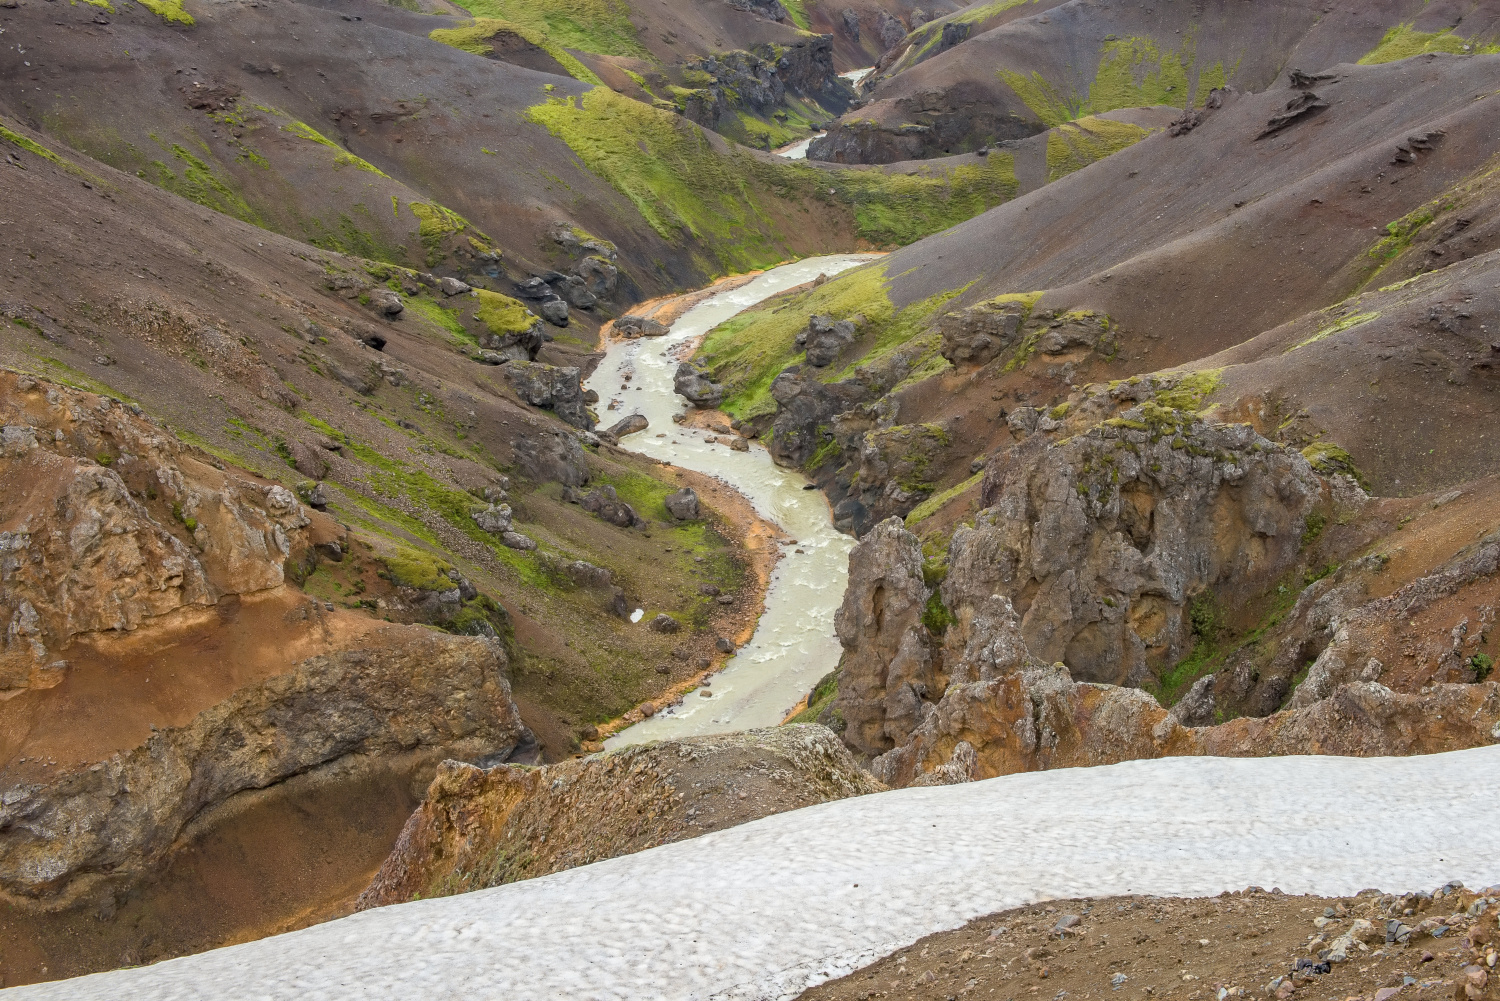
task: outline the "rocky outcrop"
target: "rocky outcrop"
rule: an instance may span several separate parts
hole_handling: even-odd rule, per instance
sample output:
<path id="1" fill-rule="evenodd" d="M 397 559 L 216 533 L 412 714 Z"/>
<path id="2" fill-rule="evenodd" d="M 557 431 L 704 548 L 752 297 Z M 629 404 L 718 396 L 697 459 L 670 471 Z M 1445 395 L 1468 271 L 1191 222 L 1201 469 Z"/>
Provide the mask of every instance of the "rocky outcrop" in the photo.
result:
<path id="1" fill-rule="evenodd" d="M 946 671 L 926 673 L 945 686 L 940 700 L 918 707 L 918 724 L 890 750 L 873 758 L 870 769 L 880 781 L 893 786 L 941 784 L 1049 768 L 1087 766 L 1174 755 L 1255 756 L 1289 754 L 1332 754 L 1370 756 L 1425 753 L 1500 742 L 1500 685 L 1441 685 L 1421 695 L 1399 695 L 1373 681 L 1344 685 L 1312 705 L 1262 718 L 1243 717 L 1218 725 L 1191 725 L 1204 707 L 1191 697 L 1171 713 L 1140 689 L 1075 682 L 1064 665 L 1039 662 L 1026 647 L 1017 615 L 1007 599 L 997 596 L 951 625 L 940 650 Z M 887 734 L 912 716 L 909 708 L 904 716 L 887 714 Z M 902 668 L 908 689 L 920 683 L 918 674 Z M 847 720 L 853 704 L 841 693 L 840 700 Z M 858 738 L 852 719 L 845 740 Z"/>
<path id="2" fill-rule="evenodd" d="M 1305 708 L 1328 696 L 1337 686 L 1357 680 L 1375 681 L 1387 671 L 1382 659 L 1393 660 L 1398 649 L 1414 660 L 1418 655 L 1413 639 L 1400 636 L 1401 627 L 1443 600 L 1500 572 L 1500 532 L 1493 532 L 1433 572 L 1410 583 L 1386 597 L 1364 603 L 1332 618 L 1325 629 L 1333 638 L 1319 653 L 1304 682 L 1291 694 L 1290 707 Z M 1494 624 L 1494 609 L 1490 608 L 1472 623 L 1466 615 L 1456 627 L 1428 643 L 1422 659 L 1436 662 L 1435 678 L 1450 682 L 1468 682 L 1478 675 L 1473 657 L 1484 632 Z"/>
<path id="3" fill-rule="evenodd" d="M 563 367 L 534 362 L 514 361 L 503 368 L 508 380 L 522 400 L 530 405 L 552 410 L 564 421 L 582 430 L 591 430 L 595 423 L 587 407 L 581 382 L 581 369 L 571 366 Z"/>
<path id="4" fill-rule="evenodd" d="M 622 419 L 605 431 L 599 432 L 599 436 L 613 442 L 617 442 L 620 438 L 646 430 L 649 426 L 649 420 L 642 414 L 632 414 Z"/>
<path id="5" fill-rule="evenodd" d="M 680 362 L 674 376 L 674 390 L 685 398 L 696 407 L 710 409 L 718 406 L 724 399 L 726 391 L 723 385 L 714 382 L 702 371 L 689 362 Z"/>
<path id="6" fill-rule="evenodd" d="M 649 743 L 535 769 L 502 766 L 486 769 L 450 762 L 441 767 L 421 808 L 408 820 L 395 849 L 357 904 L 362 909 L 424 897 L 453 894 L 535 877 L 723 829 L 776 813 L 879 790 L 828 729 L 818 726 L 792 726 L 733 734 Z"/>
<path id="7" fill-rule="evenodd" d="M 620 527 L 646 527 L 646 522 L 629 504 L 619 499 L 613 486 L 606 484 L 597 488 L 578 501 L 583 509 L 598 516 L 602 520 Z"/>
<path id="8" fill-rule="evenodd" d="M 288 671 L 239 692 L 180 727 L 157 730 L 145 745 L 63 774 L 49 782 L 15 784 L 0 793 L 0 886 L 13 897 L 63 900 L 105 876 L 120 881 L 142 874 L 163 856 L 186 825 L 203 810 L 244 789 L 258 789 L 348 756 L 428 749 L 475 760 L 502 760 L 528 737 L 504 680 L 505 656 L 499 645 L 486 640 L 435 635 L 420 627 L 388 626 L 366 635 L 358 648 L 308 659 Z"/>
<path id="9" fill-rule="evenodd" d="M 941 354 L 957 367 L 983 365 L 1015 348 L 1029 357 L 1032 353 L 1054 358 L 1093 352 L 1109 358 L 1118 350 L 1118 332 L 1109 316 L 1086 310 L 1033 310 L 1029 297 L 1004 296 L 944 315 L 939 322 L 942 339 Z"/>
<path id="10" fill-rule="evenodd" d="M 573 433 L 561 431 L 543 431 L 536 434 L 517 438 L 513 446 L 517 467 L 521 474 L 536 482 L 557 482 L 568 488 L 582 487 L 589 481 L 591 474 L 586 453 Z"/>
<path id="11" fill-rule="evenodd" d="M 671 330 L 668 326 L 648 317 L 625 315 L 614 321 L 613 331 L 627 338 L 650 337 L 658 337 L 667 335 Z"/>
<path id="12" fill-rule="evenodd" d="M 282 585 L 289 561 L 300 560 L 311 546 L 308 514 L 291 490 L 221 469 L 117 400 L 0 371 L 0 481 L 25 488 L 0 490 L 0 621 L 5 631 L 0 657 L 0 690 L 50 686 L 61 680 L 60 651 L 80 635 L 104 631 L 131 631 L 185 607 L 212 605 L 224 594 L 248 594 Z"/>
<path id="13" fill-rule="evenodd" d="M 825 315 L 814 315 L 809 318 L 807 329 L 798 335 L 795 342 L 796 347 L 805 351 L 807 364 L 817 368 L 827 367 L 837 360 L 840 354 L 855 341 L 863 317 L 858 317 L 836 321 Z"/>
<path id="14" fill-rule="evenodd" d="M 693 89 L 681 89 L 675 105 L 681 114 L 707 129 L 742 128 L 737 114 L 745 111 L 764 116 L 774 115 L 785 106 L 789 97 L 813 102 L 832 115 L 843 114 L 856 98 L 853 88 L 837 74 L 832 57 L 832 36 L 806 35 L 792 45 L 758 44 L 747 50 L 727 51 L 692 60 L 685 65 L 686 79 Z"/>
<path id="15" fill-rule="evenodd" d="M 776 461 L 784 465 L 802 466 L 825 444 L 824 431 L 829 429 L 836 416 L 852 409 L 868 400 L 872 394 L 870 385 L 858 380 L 846 380 L 836 383 L 823 383 L 810 367 L 792 366 L 778 375 L 772 384 L 770 392 L 777 405 L 777 412 L 768 448 Z"/>
<path id="16" fill-rule="evenodd" d="M 924 91 L 912 96 L 871 102 L 833 124 L 824 136 L 811 142 L 807 153 L 810 159 L 849 164 L 877 164 L 971 152 L 993 143 L 1025 138 L 1043 130 L 1044 126 L 1009 114 L 999 105 L 970 93 L 966 87 L 945 92 Z M 961 27 L 950 23 L 944 29 L 952 29 Z"/>

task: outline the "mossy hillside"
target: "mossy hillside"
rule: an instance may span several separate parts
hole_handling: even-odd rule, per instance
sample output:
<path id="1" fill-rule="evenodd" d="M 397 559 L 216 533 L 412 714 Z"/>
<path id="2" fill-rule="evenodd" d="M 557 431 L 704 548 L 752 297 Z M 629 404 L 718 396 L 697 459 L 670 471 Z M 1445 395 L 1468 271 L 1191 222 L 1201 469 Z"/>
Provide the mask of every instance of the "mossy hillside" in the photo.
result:
<path id="1" fill-rule="evenodd" d="M 291 120 L 280 127 L 282 131 L 334 151 L 333 161 L 335 168 L 347 166 L 383 177 L 389 177 L 383 171 L 357 156 L 349 152 L 303 122 L 296 120 Z"/>
<path id="2" fill-rule="evenodd" d="M 1365 324 L 1378 318 L 1381 314 L 1377 311 L 1359 313 L 1342 318 L 1320 329 L 1310 337 L 1286 349 L 1288 353 L 1321 341 L 1331 336 Z"/>
<path id="3" fill-rule="evenodd" d="M 1014 196 L 1017 187 L 1010 157 L 990 157 L 990 164 L 896 176 L 880 170 L 823 170 L 791 161 L 767 162 L 741 149 L 718 149 L 702 129 L 681 118 L 600 87 L 578 99 L 554 99 L 530 109 L 529 117 L 565 142 L 590 170 L 610 183 L 625 196 L 660 237 L 678 242 L 686 236 L 700 241 L 712 258 L 710 266 L 721 272 L 745 271 L 774 264 L 786 258 L 795 236 L 783 221 L 809 217 L 809 212 L 848 209 L 855 234 L 877 246 L 901 245 L 948 227 Z"/>
<path id="4" fill-rule="evenodd" d="M 474 316 L 492 335 L 502 338 L 511 334 L 524 333 L 536 325 L 538 318 L 520 301 L 508 296 L 482 289 L 474 289 L 478 294 L 478 304 Z"/>
<path id="5" fill-rule="evenodd" d="M 986 474 L 982 471 L 965 480 L 932 496 L 908 513 L 905 519 L 906 526 L 910 529 L 937 514 L 950 503 L 980 486 Z"/>
<path id="6" fill-rule="evenodd" d="M 1013 90 L 1044 125 L 1051 127 L 1092 115 L 1126 108 L 1162 105 L 1191 108 L 1204 100 L 1212 89 L 1225 86 L 1234 75 L 1233 69 L 1226 70 L 1222 62 L 1197 67 L 1196 39 L 1190 34 L 1179 50 L 1162 50 L 1153 39 L 1138 36 L 1104 42 L 1096 72 L 1086 97 L 1055 85 L 1036 72 L 1029 75 L 1007 70 L 998 71 L 1001 79 Z"/>
<path id="7" fill-rule="evenodd" d="M 549 45 L 596 54 L 649 58 L 630 19 L 631 9 L 626 0 L 464 0 L 460 5 L 476 18 L 500 20 L 519 25 L 547 39 Z"/>
<path id="8" fill-rule="evenodd" d="M 710 330 L 696 356 L 706 362 L 715 379 L 725 382 L 730 391 L 721 408 L 741 419 L 775 411 L 775 405 L 768 394 L 773 379 L 800 355 L 794 344 L 797 335 L 806 329 L 809 315 L 824 314 L 840 319 L 863 315 L 866 327 L 887 324 L 896 312 L 888 296 L 884 261 L 876 261 L 836 276 L 821 286 L 772 298 Z"/>
<path id="9" fill-rule="evenodd" d="M 1065 123 L 1051 130 L 1047 142 L 1048 180 L 1054 181 L 1127 148 L 1150 134 L 1150 130 L 1133 124 L 1091 116 L 1073 122 Z"/>
<path id="10" fill-rule="evenodd" d="M 1429 53 L 1446 53 L 1459 55 L 1476 54 L 1492 54 L 1500 51 L 1500 46 L 1489 40 L 1471 39 L 1456 34 L 1453 27 L 1435 32 L 1423 32 L 1416 30 L 1412 22 L 1398 24 L 1391 28 L 1376 47 L 1358 60 L 1360 65 L 1378 65 Z"/>
<path id="11" fill-rule="evenodd" d="M 906 38 L 910 45 L 909 54 L 902 59 L 902 63 L 908 65 L 934 54 L 941 39 L 944 25 L 952 23 L 978 25 L 1011 9 L 1030 3 L 1034 4 L 1039 0 L 991 0 L 987 2 L 975 3 L 956 12 L 931 21 L 910 33 Z"/>
<path id="12" fill-rule="evenodd" d="M 230 182 L 219 176 L 210 165 L 179 143 L 170 143 L 152 134 L 151 139 L 171 156 L 171 161 L 153 160 L 137 175 L 164 189 L 218 212 L 264 228 L 268 228 L 263 217 Z M 209 154 L 206 145 L 203 153 Z"/>
<path id="13" fill-rule="evenodd" d="M 514 35 L 542 49 L 575 79 L 598 86 L 602 81 L 572 54 L 541 31 L 529 26 L 511 21 L 492 18 L 476 18 L 465 25 L 450 29 L 434 29 L 428 36 L 433 40 L 476 55 L 487 57 L 494 54 L 493 39 L 502 34 Z"/>
<path id="14" fill-rule="evenodd" d="M 1436 241 L 1452 222 L 1465 215 L 1475 203 L 1488 201 L 1500 195 L 1500 155 L 1488 160 L 1483 166 L 1439 195 L 1386 226 L 1386 235 L 1367 252 L 1373 270 L 1364 287 L 1375 285 L 1385 271 L 1396 265 L 1416 246 L 1425 247 Z M 1432 270 L 1424 260 L 1416 266 L 1423 271 Z"/>
<path id="15" fill-rule="evenodd" d="M 410 202 L 408 208 L 418 221 L 418 237 L 425 254 L 425 262 L 429 267 L 437 265 L 450 251 L 450 244 L 459 237 L 478 239 L 486 247 L 492 247 L 492 241 L 471 223 L 457 213 L 437 203 Z"/>

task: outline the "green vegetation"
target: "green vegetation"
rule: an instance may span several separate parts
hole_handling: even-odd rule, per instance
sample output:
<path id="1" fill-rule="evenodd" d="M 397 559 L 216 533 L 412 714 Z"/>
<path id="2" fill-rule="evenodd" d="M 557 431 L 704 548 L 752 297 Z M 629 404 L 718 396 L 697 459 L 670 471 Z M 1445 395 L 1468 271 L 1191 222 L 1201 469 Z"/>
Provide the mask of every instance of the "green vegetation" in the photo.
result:
<path id="1" fill-rule="evenodd" d="M 1368 484 L 1349 453 L 1344 449 L 1334 443 L 1325 441 L 1317 441 L 1302 449 L 1301 453 L 1316 472 L 1326 476 L 1343 474 L 1352 477 L 1364 488 L 1368 490 Z"/>
<path id="2" fill-rule="evenodd" d="M 817 723 L 820 715 L 831 707 L 838 694 L 838 683 L 841 672 L 835 669 L 818 681 L 809 695 L 806 707 L 784 721 L 783 725 Z"/>
<path id="3" fill-rule="evenodd" d="M 511 21 L 492 18 L 476 18 L 467 24 L 451 29 L 436 29 L 428 34 L 432 40 L 481 56 L 489 56 L 495 52 L 490 40 L 502 33 L 512 34 L 542 49 L 557 62 L 571 77 L 598 86 L 601 80 L 575 57 L 541 31 L 533 27 Z"/>
<path id="4" fill-rule="evenodd" d="M 431 298 L 422 295 L 402 298 L 407 309 L 428 320 L 448 334 L 457 345 L 477 346 L 474 338 L 463 325 L 456 311 L 447 309 Z"/>
<path id="5" fill-rule="evenodd" d="M 942 636 L 950 625 L 957 621 L 955 617 L 943 602 L 939 590 L 934 588 L 925 605 L 921 620 L 930 633 L 935 636 Z"/>
<path id="6" fill-rule="evenodd" d="M 168 145 L 152 136 L 180 165 L 180 175 L 169 165 L 161 161 L 153 161 L 149 164 L 151 175 L 142 170 L 139 175 L 167 190 L 211 209 L 258 226 L 263 225 L 261 218 L 242 196 L 217 176 L 209 165 L 196 157 L 179 144 Z"/>
<path id="7" fill-rule="evenodd" d="M 419 222 L 419 238 L 426 251 L 426 262 L 428 266 L 433 266 L 443 259 L 445 239 L 469 231 L 481 238 L 485 244 L 490 244 L 489 238 L 461 216 L 439 204 L 412 202 L 408 207 Z"/>
<path id="8" fill-rule="evenodd" d="M 22 149 L 66 168 L 72 165 L 49 149 L 22 135 L 0 125 L 0 137 Z"/>
<path id="9" fill-rule="evenodd" d="M 511 297 L 477 288 L 479 303 L 476 316 L 494 336 L 502 338 L 510 334 L 523 333 L 535 326 L 538 320 L 521 302 Z"/>
<path id="10" fill-rule="evenodd" d="M 913 32 L 911 50 L 917 59 L 925 58 L 940 42 L 944 25 L 951 23 L 978 25 L 1011 9 L 1027 3 L 1035 3 L 1039 0 L 991 0 L 987 2 L 975 3 L 954 13 L 929 22 Z"/>
<path id="11" fill-rule="evenodd" d="M 1314 511 L 1307 517 L 1299 548 L 1305 549 L 1314 544 L 1319 539 L 1327 524 L 1327 516 L 1319 511 Z"/>
<path id="12" fill-rule="evenodd" d="M 1474 679 L 1475 683 L 1483 682 L 1492 672 L 1494 665 L 1494 659 L 1486 653 L 1478 652 L 1466 659 L 1466 664 L 1474 673 Z"/>
<path id="13" fill-rule="evenodd" d="M 1071 91 L 1063 92 L 1036 71 L 1029 76 L 1014 71 L 1000 70 L 999 75 L 1045 125 L 1054 127 L 1087 116 L 1125 108 L 1161 105 L 1192 107 L 1213 88 L 1224 86 L 1232 75 L 1220 62 L 1194 70 L 1196 61 L 1196 41 L 1189 36 L 1180 50 L 1163 52 L 1153 39 L 1140 36 L 1106 41 L 1087 99 Z"/>
<path id="14" fill-rule="evenodd" d="M 805 0 L 783 0 L 783 4 L 796 27 L 804 31 L 810 29 L 810 22 L 805 7 Z"/>
<path id="15" fill-rule="evenodd" d="M 183 9 L 183 0 L 136 0 L 140 4 L 159 16 L 168 24 L 177 23 L 187 26 L 195 25 L 194 19 Z"/>
<path id="16" fill-rule="evenodd" d="M 1071 123 L 1065 123 L 1053 129 L 1048 135 L 1047 148 L 1048 180 L 1053 181 L 1127 148 L 1150 134 L 1150 130 L 1131 124 L 1091 116 Z"/>
<path id="17" fill-rule="evenodd" d="M 549 40 L 549 45 L 604 55 L 648 57 L 648 53 L 638 41 L 636 28 L 630 21 L 630 6 L 625 0 L 463 0 L 461 5 L 477 18 L 502 20 L 525 28 Z"/>
<path id="18" fill-rule="evenodd" d="M 704 241 L 713 257 L 712 265 L 720 272 L 745 271 L 777 263 L 786 258 L 795 220 L 813 210 L 812 202 L 852 211 L 855 234 L 879 246 L 906 243 L 955 224 L 1013 196 L 1017 190 L 1012 157 L 993 155 L 986 164 L 942 171 L 931 168 L 912 174 L 890 174 L 878 169 L 825 171 L 792 161 L 765 162 L 744 151 L 726 147 L 685 119 L 599 87 L 578 98 L 558 98 L 530 108 L 529 117 L 566 143 L 589 170 L 606 180 L 631 202 L 658 235 L 674 242 L 686 236 Z"/>
<path id="19" fill-rule="evenodd" d="M 1335 334 L 1348 330 L 1373 320 L 1379 317 L 1380 312 L 1367 312 L 1346 317 L 1324 328 L 1305 340 L 1286 349 L 1289 352 L 1315 343 Z"/>
<path id="20" fill-rule="evenodd" d="M 1385 35 L 1379 45 L 1357 61 L 1362 65 L 1373 65 L 1391 62 L 1419 55 L 1438 52 L 1454 54 L 1492 54 L 1500 51 L 1500 45 L 1467 39 L 1454 33 L 1452 28 L 1430 33 L 1417 31 L 1412 23 L 1403 23 L 1392 27 Z"/>
<path id="21" fill-rule="evenodd" d="M 981 471 L 968 479 L 931 497 L 909 512 L 905 519 L 906 526 L 910 528 L 935 514 L 956 498 L 981 484 L 985 474 Z"/>
<path id="22" fill-rule="evenodd" d="M 357 169 L 375 174 L 382 177 L 389 177 L 385 173 L 361 158 L 349 152 L 303 122 L 294 119 L 283 126 L 280 130 L 331 149 L 335 151 L 334 166 L 352 166 Z"/>
<path id="23" fill-rule="evenodd" d="M 447 575 L 454 568 L 452 564 L 426 551 L 406 546 L 396 546 L 391 553 L 380 554 L 380 558 L 388 570 L 392 583 L 424 590 L 446 590 L 455 585 Z"/>
<path id="24" fill-rule="evenodd" d="M 1154 394 L 1154 401 L 1162 407 L 1182 411 L 1198 411 L 1206 398 L 1216 391 L 1222 380 L 1222 368 L 1190 372 L 1182 376 L 1171 388 L 1162 390 Z"/>

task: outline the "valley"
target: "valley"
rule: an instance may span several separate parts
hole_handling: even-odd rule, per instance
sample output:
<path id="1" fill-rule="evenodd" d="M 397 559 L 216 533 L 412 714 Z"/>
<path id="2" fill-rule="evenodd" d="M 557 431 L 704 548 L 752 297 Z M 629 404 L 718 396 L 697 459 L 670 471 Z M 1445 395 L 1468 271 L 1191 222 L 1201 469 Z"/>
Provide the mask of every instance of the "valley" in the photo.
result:
<path id="1" fill-rule="evenodd" d="M 8 997 L 1016 997 L 1145 996 L 1490 1000 L 1499 905 L 1500 585 L 1500 229 L 1495 213 L 1500 6 L 1483 0 L 1121 2 L 1117 0 L 0 0 L 0 987 Z M 1215 954 L 1206 973 L 1104 939 L 1248 908 L 1274 950 Z M 1345 944 L 1301 928 L 1325 908 L 1380 918 Z M 1066 906 L 1088 934 L 1041 925 Z"/>

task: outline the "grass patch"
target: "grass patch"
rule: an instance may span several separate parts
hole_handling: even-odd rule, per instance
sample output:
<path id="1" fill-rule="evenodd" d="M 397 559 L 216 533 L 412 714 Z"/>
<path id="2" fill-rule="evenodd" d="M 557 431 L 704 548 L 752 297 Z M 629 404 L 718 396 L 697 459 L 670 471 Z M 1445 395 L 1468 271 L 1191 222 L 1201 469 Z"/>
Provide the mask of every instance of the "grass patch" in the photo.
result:
<path id="1" fill-rule="evenodd" d="M 1285 350 L 1289 352 L 1315 343 L 1335 334 L 1348 330 L 1373 320 L 1380 316 L 1380 312 L 1367 312 L 1346 317 L 1324 328 L 1305 340 Z"/>
<path id="2" fill-rule="evenodd" d="M 420 295 L 409 297 L 402 297 L 406 307 L 446 333 L 454 343 L 460 346 L 477 346 L 477 342 L 473 336 L 463 325 L 456 310 L 445 308 L 433 299 Z"/>
<path id="3" fill-rule="evenodd" d="M 1150 130 L 1131 124 L 1091 116 L 1055 127 L 1048 135 L 1047 148 L 1048 179 L 1054 181 L 1127 148 L 1150 134 Z"/>
<path id="4" fill-rule="evenodd" d="M 1402 23 L 1390 28 L 1377 46 L 1358 60 L 1360 65 L 1378 65 L 1429 53 L 1445 53 L 1461 55 L 1476 54 L 1492 54 L 1500 51 L 1500 45 L 1465 38 L 1454 33 L 1452 28 L 1430 33 L 1415 30 L 1414 23 Z"/>
<path id="5" fill-rule="evenodd" d="M 819 716 L 832 705 L 838 694 L 838 683 L 841 671 L 836 669 L 818 681 L 809 695 L 806 707 L 784 721 L 783 725 L 817 723 Z"/>
<path id="6" fill-rule="evenodd" d="M 477 288 L 479 304 L 475 314 L 479 321 L 493 334 L 498 337 L 525 332 L 535 326 L 538 318 L 520 301 L 505 295 Z"/>
<path id="7" fill-rule="evenodd" d="M 194 19 L 184 10 L 182 0 L 137 0 L 141 5 L 156 14 L 169 24 L 175 23 L 190 26 L 195 24 Z"/>
<path id="8" fill-rule="evenodd" d="M 175 168 L 160 160 L 149 162 L 149 171 L 140 171 L 138 175 L 165 189 L 213 210 L 266 229 L 259 215 L 238 192 L 216 175 L 211 167 L 179 144 L 168 145 L 157 139 L 158 143 L 170 153 L 179 166 Z"/>
<path id="9" fill-rule="evenodd" d="M 464 0 L 460 5 L 477 18 L 501 20 L 520 26 L 546 38 L 549 45 L 603 55 L 651 57 L 638 40 L 636 28 L 630 21 L 631 8 L 625 0 Z"/>
<path id="10" fill-rule="evenodd" d="M 433 40 L 476 55 L 487 57 L 495 53 L 490 40 L 503 33 L 512 34 L 542 49 L 563 67 L 566 72 L 575 79 L 598 86 L 602 81 L 582 63 L 542 31 L 534 27 L 512 21 L 493 18 L 477 18 L 467 24 L 453 29 L 434 29 L 428 36 Z"/>
<path id="11" fill-rule="evenodd" d="M 282 131 L 335 151 L 334 162 L 335 167 L 348 166 L 383 177 L 389 177 L 383 171 L 335 143 L 303 122 L 296 120 L 292 120 L 281 127 Z"/>
<path id="12" fill-rule="evenodd" d="M 935 514 L 956 498 L 981 484 L 985 474 L 981 471 L 964 481 L 931 497 L 909 512 L 905 519 L 906 526 L 910 528 Z"/>

